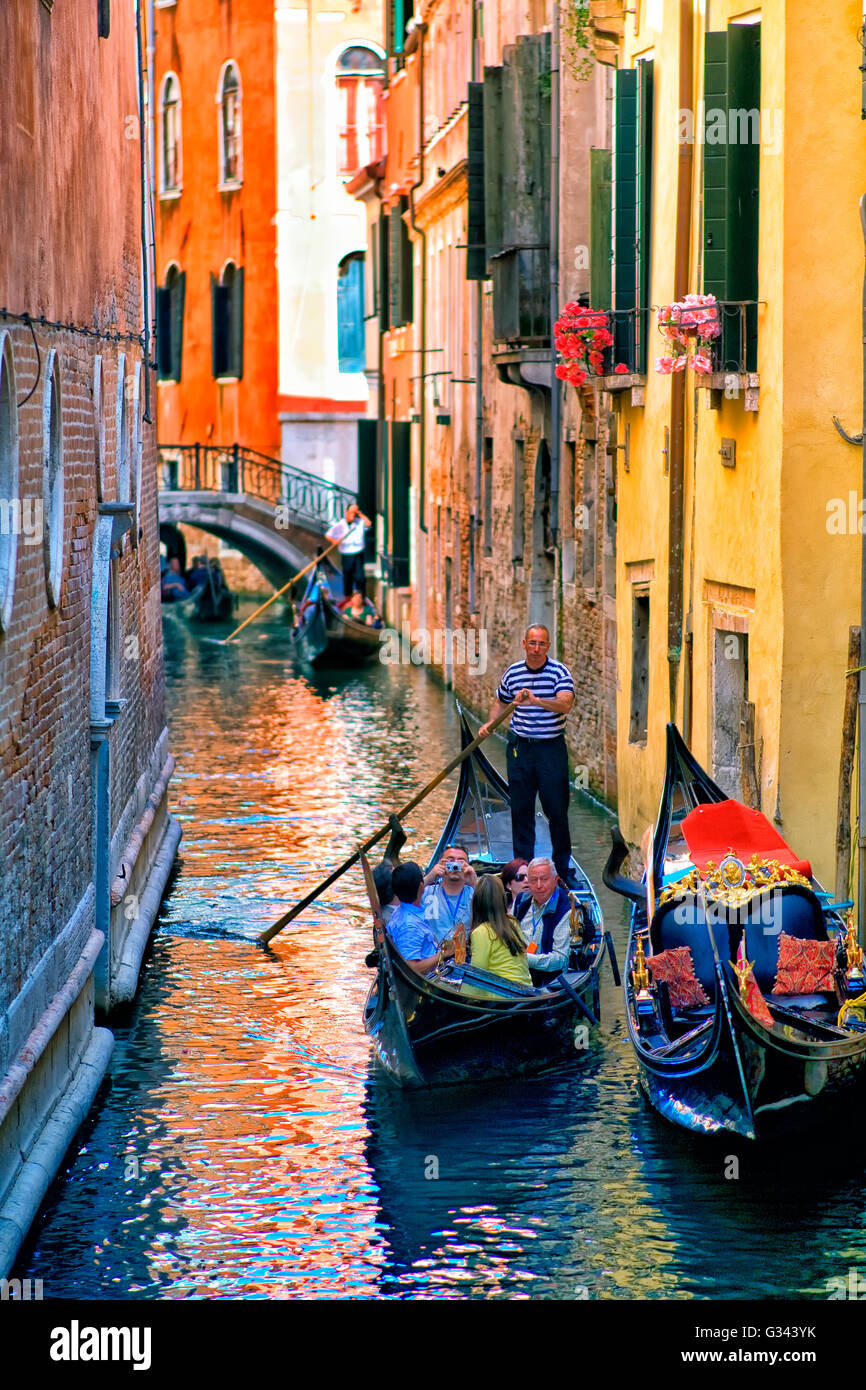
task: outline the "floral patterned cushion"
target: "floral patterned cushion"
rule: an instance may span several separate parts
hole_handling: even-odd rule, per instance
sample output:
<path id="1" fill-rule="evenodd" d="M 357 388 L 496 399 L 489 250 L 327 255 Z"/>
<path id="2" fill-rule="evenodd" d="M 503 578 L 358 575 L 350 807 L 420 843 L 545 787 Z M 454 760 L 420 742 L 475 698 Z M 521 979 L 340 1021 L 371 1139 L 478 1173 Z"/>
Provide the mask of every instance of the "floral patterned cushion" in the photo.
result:
<path id="1" fill-rule="evenodd" d="M 835 947 L 833 941 L 821 941 L 795 938 L 782 931 L 780 937 L 778 970 L 772 994 L 808 994 L 832 991 L 834 986 Z"/>
<path id="2" fill-rule="evenodd" d="M 695 974 L 693 959 L 689 947 L 683 946 L 665 950 L 650 957 L 647 962 L 650 971 L 655 982 L 664 981 L 669 985 L 670 1000 L 673 1007 L 684 1009 L 709 1005 L 710 1001 Z"/>

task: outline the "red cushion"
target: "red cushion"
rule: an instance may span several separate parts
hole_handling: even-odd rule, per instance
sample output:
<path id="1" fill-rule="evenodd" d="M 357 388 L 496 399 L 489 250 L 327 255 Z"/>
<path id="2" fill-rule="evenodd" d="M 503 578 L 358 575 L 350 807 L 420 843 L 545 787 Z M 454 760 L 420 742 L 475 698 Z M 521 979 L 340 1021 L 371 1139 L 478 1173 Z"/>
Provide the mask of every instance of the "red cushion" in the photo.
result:
<path id="1" fill-rule="evenodd" d="M 672 1007 L 683 1008 L 701 1007 L 709 1005 L 710 1001 L 695 974 L 693 958 L 688 945 L 665 950 L 650 957 L 647 962 L 650 971 L 655 982 L 665 981 L 668 985 Z"/>
<path id="2" fill-rule="evenodd" d="M 721 802 L 698 805 L 682 822 L 682 829 L 689 847 L 692 861 L 699 870 L 704 870 L 709 859 L 717 864 L 731 849 L 746 865 L 754 854 L 761 860 L 778 860 L 780 864 L 790 866 L 811 880 L 811 864 L 798 858 L 762 813 L 732 799 Z"/>
<path id="3" fill-rule="evenodd" d="M 795 938 L 782 931 L 780 937 L 778 970 L 772 994 L 809 994 L 833 991 L 834 985 L 835 945 L 833 941 L 821 941 Z"/>

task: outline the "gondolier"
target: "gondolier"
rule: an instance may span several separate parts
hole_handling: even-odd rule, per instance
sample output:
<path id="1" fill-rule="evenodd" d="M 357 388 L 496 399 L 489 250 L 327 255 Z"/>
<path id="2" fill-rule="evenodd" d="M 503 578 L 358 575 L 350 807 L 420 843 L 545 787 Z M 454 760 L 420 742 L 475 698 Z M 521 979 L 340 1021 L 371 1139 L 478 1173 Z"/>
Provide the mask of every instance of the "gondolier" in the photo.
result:
<path id="1" fill-rule="evenodd" d="M 327 539 L 338 541 L 342 565 L 344 594 L 348 599 L 357 589 L 366 597 L 366 581 L 364 560 L 365 540 L 365 531 L 372 526 L 372 522 L 361 511 L 356 503 L 350 503 L 346 509 L 345 518 L 333 524 L 326 532 Z"/>
<path id="2" fill-rule="evenodd" d="M 522 643 L 526 658 L 509 666 L 502 677 L 488 722 L 478 732 L 485 735 L 491 723 L 514 701 L 515 707 L 510 724 L 507 763 L 510 796 L 514 856 L 532 860 L 535 852 L 535 797 L 540 796 L 542 809 L 549 822 L 553 860 L 560 877 L 569 884 L 571 845 L 568 821 L 569 789 L 568 764 L 564 733 L 565 719 L 574 701 L 574 680 L 566 665 L 549 658 L 550 634 L 545 625 L 533 624 L 527 629 Z"/>

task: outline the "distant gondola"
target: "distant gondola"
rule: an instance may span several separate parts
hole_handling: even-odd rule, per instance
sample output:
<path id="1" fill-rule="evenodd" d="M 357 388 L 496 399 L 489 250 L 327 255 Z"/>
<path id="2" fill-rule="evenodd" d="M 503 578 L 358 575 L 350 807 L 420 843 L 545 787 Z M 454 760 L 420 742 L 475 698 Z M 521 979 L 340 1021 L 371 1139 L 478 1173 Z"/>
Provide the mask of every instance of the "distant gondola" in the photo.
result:
<path id="1" fill-rule="evenodd" d="M 655 1108 L 672 1122 L 699 1133 L 730 1132 L 752 1139 L 792 1131 L 838 1116 L 853 1124 L 866 1075 L 866 986 L 859 947 L 830 898 L 761 813 L 728 798 L 691 756 L 673 723 L 668 725 L 665 780 L 650 858 L 642 886 L 619 875 L 627 850 L 618 828 L 603 879 L 608 887 L 633 900 L 632 923 L 624 980 L 626 1018 L 643 1088 Z"/>
<path id="2" fill-rule="evenodd" d="M 378 971 L 366 1003 L 363 1023 L 387 1075 L 399 1086 L 416 1087 L 469 1082 L 540 1070 L 578 1055 L 588 1040 L 589 1029 L 599 1018 L 599 968 L 605 948 L 601 909 L 592 886 L 574 859 L 571 867 L 577 887 L 573 894 L 571 967 L 544 987 L 523 986 L 465 964 L 448 963 L 432 976 L 421 976 L 400 955 L 379 923 L 374 928 L 374 949 L 367 962 Z M 455 802 L 430 863 L 437 863 L 448 843 L 462 845 L 477 873 L 500 871 L 513 857 L 508 786 L 478 749 L 462 763 Z M 536 852 L 550 854 L 548 823 L 539 814 L 536 825 Z M 463 992 L 465 986 L 483 989 L 495 998 L 474 998 Z M 462 748 L 473 740 L 461 710 Z"/>
<path id="3" fill-rule="evenodd" d="M 180 618 L 197 622 L 213 622 L 226 621 L 231 617 L 235 603 L 235 596 L 224 584 L 219 587 L 206 582 L 197 586 L 184 598 L 172 600 L 162 599 L 162 611 Z"/>
<path id="4" fill-rule="evenodd" d="M 299 610 L 297 625 L 292 630 L 292 647 L 298 657 L 313 666 L 342 665 L 355 665 L 376 655 L 380 649 L 380 628 L 358 622 L 347 616 L 338 606 L 342 596 L 342 581 L 337 573 L 320 565 L 311 573 Z"/>

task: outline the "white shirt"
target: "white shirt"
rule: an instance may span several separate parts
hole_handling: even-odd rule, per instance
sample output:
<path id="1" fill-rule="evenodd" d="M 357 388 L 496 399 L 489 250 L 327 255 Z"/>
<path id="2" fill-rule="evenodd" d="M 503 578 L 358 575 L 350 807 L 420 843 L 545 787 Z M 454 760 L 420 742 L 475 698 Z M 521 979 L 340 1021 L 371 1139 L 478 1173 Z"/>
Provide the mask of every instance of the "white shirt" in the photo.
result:
<path id="1" fill-rule="evenodd" d="M 340 541 L 339 550 L 341 554 L 355 554 L 364 550 L 365 544 L 365 524 L 362 518 L 358 517 L 351 524 L 342 519 L 333 524 L 326 532 L 327 538 L 333 541 Z"/>

